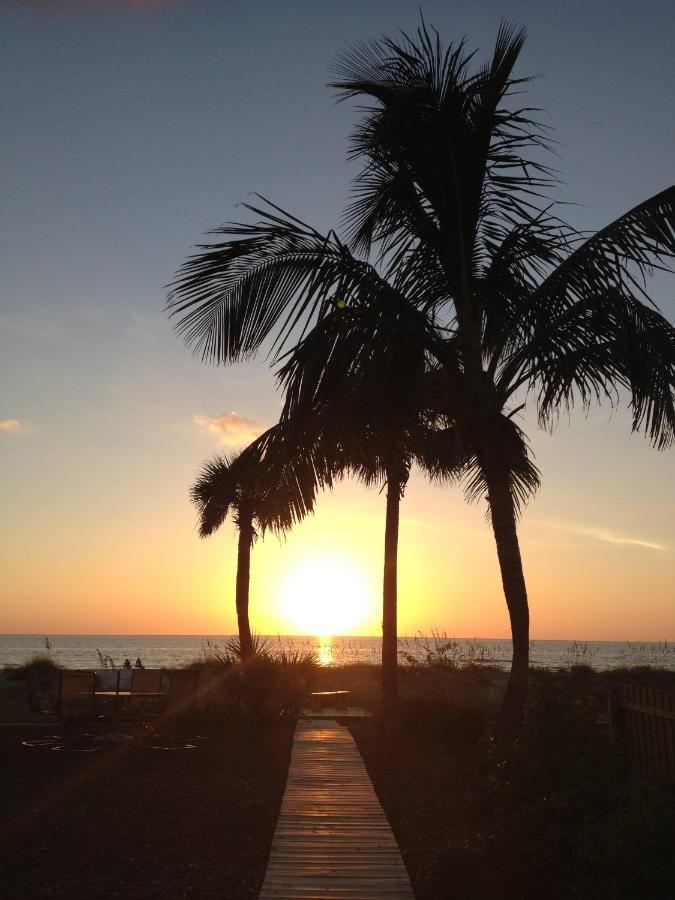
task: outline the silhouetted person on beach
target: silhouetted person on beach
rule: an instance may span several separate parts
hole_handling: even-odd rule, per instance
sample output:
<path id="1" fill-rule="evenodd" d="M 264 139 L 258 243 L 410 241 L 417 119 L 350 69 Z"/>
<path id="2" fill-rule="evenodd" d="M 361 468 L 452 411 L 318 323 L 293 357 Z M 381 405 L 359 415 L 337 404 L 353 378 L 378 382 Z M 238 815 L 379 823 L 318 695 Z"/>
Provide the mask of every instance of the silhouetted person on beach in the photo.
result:
<path id="1" fill-rule="evenodd" d="M 129 658 L 126 658 L 124 662 L 123 667 L 125 669 L 131 669 L 132 667 L 131 663 Z"/>
<path id="2" fill-rule="evenodd" d="M 144 668 L 144 666 L 142 662 L 140 657 L 137 657 L 135 664 L 134 663 L 135 668 Z"/>

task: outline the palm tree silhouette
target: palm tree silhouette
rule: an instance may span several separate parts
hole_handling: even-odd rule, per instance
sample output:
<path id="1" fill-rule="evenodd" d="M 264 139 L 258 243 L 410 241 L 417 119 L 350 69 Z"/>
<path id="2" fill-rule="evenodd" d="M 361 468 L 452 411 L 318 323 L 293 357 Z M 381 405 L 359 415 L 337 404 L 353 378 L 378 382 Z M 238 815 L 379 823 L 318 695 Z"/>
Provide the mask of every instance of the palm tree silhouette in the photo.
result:
<path id="1" fill-rule="evenodd" d="M 516 525 L 521 505 L 539 484 L 538 472 L 530 460 L 525 436 L 512 419 L 528 395 L 535 400 L 541 424 L 552 425 L 558 412 L 579 400 L 586 409 L 593 399 L 619 400 L 618 388 L 629 392 L 635 430 L 644 430 L 657 448 L 671 445 L 675 429 L 675 330 L 648 302 L 644 280 L 652 265 L 667 267 L 675 252 L 675 188 L 669 188 L 639 205 L 593 236 L 579 234 L 553 215 L 541 195 L 555 178 L 540 160 L 547 138 L 527 108 L 507 109 L 507 99 L 524 80 L 512 76 L 526 33 L 502 23 L 491 61 L 473 73 L 468 68 L 472 56 L 462 44 L 444 49 L 438 35 L 422 25 L 415 41 L 403 35 L 398 42 L 386 39 L 357 47 L 340 60 L 337 86 L 344 98 L 359 97 L 373 101 L 353 135 L 352 155 L 365 163 L 355 182 L 355 198 L 346 215 L 351 247 L 367 255 L 375 243 L 381 255 L 418 260 L 418 289 L 435 296 L 434 310 L 450 309 L 450 334 L 431 346 L 445 390 L 439 391 L 437 408 L 464 454 L 468 497 L 487 497 L 513 636 L 513 667 L 501 716 L 506 728 L 520 721 L 528 689 L 529 611 Z"/>
<path id="2" fill-rule="evenodd" d="M 627 395 L 635 431 L 643 431 L 659 450 L 671 446 L 675 432 L 675 329 L 649 301 L 645 282 L 653 267 L 668 269 L 675 252 L 675 188 L 671 187 L 635 207 L 596 234 L 580 234 L 554 215 L 544 195 L 555 176 L 541 161 L 548 139 L 527 108 L 508 108 L 509 98 L 523 81 L 511 75 L 526 35 L 503 23 L 490 62 L 472 74 L 465 44 L 444 48 L 437 34 L 422 26 L 415 37 L 360 44 L 340 60 L 338 88 L 344 97 L 364 96 L 372 101 L 352 137 L 352 157 L 364 160 L 345 219 L 346 243 L 332 231 L 325 236 L 274 206 L 247 207 L 259 217 L 257 224 L 232 224 L 217 230 L 224 240 L 205 246 L 180 269 L 167 304 L 188 344 L 205 359 L 227 364 L 255 353 L 268 335 L 276 335 L 272 359 L 284 361 L 279 375 L 287 393 L 285 414 L 292 417 L 324 391 L 330 395 L 347 375 L 367 390 L 391 377 L 396 347 L 423 345 L 430 362 L 427 377 L 429 419 L 437 426 L 436 438 L 460 460 L 468 498 L 487 498 L 513 636 L 513 662 L 500 720 L 507 729 L 520 722 L 526 698 L 529 658 L 529 610 L 517 532 L 518 513 L 540 482 L 524 435 L 514 419 L 527 400 L 534 400 L 541 425 L 551 427 L 562 409 L 603 399 L 615 404 Z"/>
<path id="3" fill-rule="evenodd" d="M 421 420 L 420 399 L 424 394 L 429 323 L 410 298 L 397 292 L 414 287 L 413 275 L 402 262 L 394 290 L 374 267 L 355 258 L 333 231 L 326 237 L 270 204 L 266 210 L 244 205 L 264 219 L 260 226 L 234 225 L 217 230 L 236 239 L 201 248 L 207 252 L 186 262 L 167 302 L 172 315 L 183 313 L 177 328 L 205 361 L 230 362 L 253 354 L 275 326 L 279 329 L 275 358 L 279 360 L 293 330 L 307 312 L 311 318 L 317 306 L 316 326 L 293 345 L 277 375 L 287 393 L 280 424 L 295 447 L 314 446 L 315 460 L 321 459 L 322 485 L 329 475 L 355 474 L 364 484 L 387 486 L 383 586 L 383 691 L 390 706 L 397 698 L 397 558 L 400 505 L 413 459 L 424 466 L 431 450 L 428 431 Z M 437 439 L 432 453 L 446 474 L 454 467 L 452 458 Z M 369 302 L 385 290 L 396 309 Z M 298 288 L 306 292 L 306 297 L 295 298 Z"/>
<path id="4" fill-rule="evenodd" d="M 310 449 L 290 445 L 288 437 L 277 425 L 267 431 L 242 451 L 229 457 L 218 456 L 206 462 L 191 489 L 191 498 L 199 513 L 199 533 L 201 537 L 210 536 L 223 524 L 229 514 L 238 530 L 238 544 L 235 598 L 239 639 L 242 657 L 251 656 L 254 647 L 249 618 L 249 594 L 251 549 L 257 537 L 269 530 L 278 534 L 286 532 L 313 510 L 317 488 L 331 483 L 330 472 L 317 464 L 319 459 L 312 457 Z"/>
<path id="5" fill-rule="evenodd" d="M 438 474 L 450 475 L 455 460 L 450 458 L 446 446 L 432 437 L 421 400 L 426 369 L 425 356 L 421 345 L 415 355 L 409 344 L 404 353 L 392 354 L 387 375 L 374 383 L 353 371 L 332 388 L 320 383 L 313 398 L 306 397 L 307 408 L 288 396 L 282 420 L 288 428 L 321 449 L 322 466 L 336 478 L 352 474 L 367 487 L 380 486 L 386 493 L 384 551 L 382 592 L 382 687 L 386 709 L 392 709 L 398 701 L 398 674 L 397 583 L 400 504 L 404 495 L 412 464 L 416 462 Z M 312 360 L 322 355 L 321 347 L 307 345 L 325 340 L 318 330 L 311 334 L 301 353 L 293 354 L 280 374 L 296 386 L 299 379 L 297 367 L 302 371 L 302 361 L 296 358 L 309 349 Z"/>

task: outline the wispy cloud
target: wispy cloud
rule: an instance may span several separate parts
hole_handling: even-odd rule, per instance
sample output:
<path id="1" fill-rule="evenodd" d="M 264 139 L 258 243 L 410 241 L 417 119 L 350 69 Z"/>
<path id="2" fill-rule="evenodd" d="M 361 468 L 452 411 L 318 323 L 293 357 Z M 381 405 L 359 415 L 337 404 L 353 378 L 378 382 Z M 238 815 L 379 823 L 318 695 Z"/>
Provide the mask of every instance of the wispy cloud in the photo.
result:
<path id="1" fill-rule="evenodd" d="M 248 419 L 231 410 L 230 413 L 217 416 L 206 416 L 197 414 L 193 415 L 193 422 L 200 428 L 220 436 L 223 444 L 230 447 L 238 447 L 249 443 L 261 434 L 262 429 L 257 422 Z"/>
<path id="2" fill-rule="evenodd" d="M 16 419 L 10 418 L 0 420 L 0 432 L 16 434 L 19 433 L 26 433 L 31 430 L 25 423 L 23 423 Z"/>
<path id="3" fill-rule="evenodd" d="M 641 538 L 618 534 L 607 528 L 583 525 L 578 523 L 543 520 L 532 520 L 530 524 L 534 526 L 542 526 L 586 537 L 604 543 L 619 545 L 635 546 L 660 551 L 668 550 L 665 545 Z"/>

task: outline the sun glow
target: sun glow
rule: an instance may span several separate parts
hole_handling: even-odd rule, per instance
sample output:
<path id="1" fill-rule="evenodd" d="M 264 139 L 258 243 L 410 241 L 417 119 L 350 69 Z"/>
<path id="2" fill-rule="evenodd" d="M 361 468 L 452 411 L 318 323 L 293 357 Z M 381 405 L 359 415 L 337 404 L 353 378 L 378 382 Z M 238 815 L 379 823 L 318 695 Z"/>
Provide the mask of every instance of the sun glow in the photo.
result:
<path id="1" fill-rule="evenodd" d="M 368 590 L 365 578 L 356 566 L 350 561 L 337 558 L 321 558 L 305 562 L 292 569 L 281 583 L 279 591 L 279 605 L 281 614 L 296 633 L 323 636 L 344 635 L 355 629 L 366 619 L 368 612 Z"/>

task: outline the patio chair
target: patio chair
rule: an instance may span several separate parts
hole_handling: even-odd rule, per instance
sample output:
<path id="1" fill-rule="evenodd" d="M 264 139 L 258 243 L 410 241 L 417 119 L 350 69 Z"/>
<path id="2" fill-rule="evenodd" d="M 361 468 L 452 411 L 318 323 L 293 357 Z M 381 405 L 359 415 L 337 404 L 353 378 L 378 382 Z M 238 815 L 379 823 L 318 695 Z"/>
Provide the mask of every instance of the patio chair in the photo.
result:
<path id="1" fill-rule="evenodd" d="M 57 715 L 59 709 L 60 687 L 60 674 L 58 670 L 48 671 L 38 671 L 31 669 L 28 674 L 28 685 L 29 707 L 31 713 L 41 715 Z"/>
<path id="2" fill-rule="evenodd" d="M 131 692 L 127 709 L 134 716 L 155 715 L 160 712 L 162 698 L 162 671 L 138 668 L 133 670 L 131 685 Z"/>
<path id="3" fill-rule="evenodd" d="M 119 711 L 120 670 L 112 669 L 95 670 L 94 676 L 95 690 L 95 710 L 98 718 L 105 719 L 111 719 L 116 717 Z"/>
<path id="4" fill-rule="evenodd" d="M 106 668 L 95 670 L 95 680 L 96 692 L 118 692 L 120 688 L 120 669 L 114 669 Z"/>
<path id="5" fill-rule="evenodd" d="M 60 681 L 60 691 L 59 714 L 62 718 L 85 719 L 92 720 L 96 719 L 95 689 L 95 672 L 91 670 L 62 670 Z"/>

